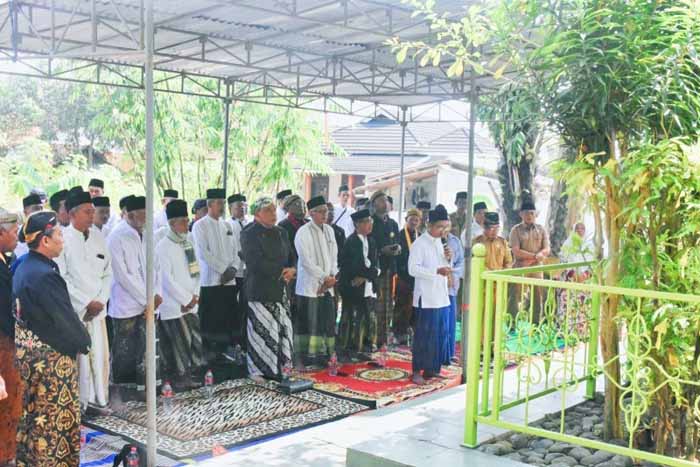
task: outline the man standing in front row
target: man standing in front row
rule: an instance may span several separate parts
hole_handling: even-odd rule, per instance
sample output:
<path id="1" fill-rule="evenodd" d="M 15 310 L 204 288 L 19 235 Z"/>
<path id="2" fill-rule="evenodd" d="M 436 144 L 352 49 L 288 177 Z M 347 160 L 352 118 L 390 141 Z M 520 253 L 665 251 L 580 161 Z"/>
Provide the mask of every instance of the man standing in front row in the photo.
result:
<path id="1" fill-rule="evenodd" d="M 21 377 L 24 382 L 23 409 L 17 432 L 17 448 L 16 463 L 18 467 L 59 466 L 77 466 L 80 462 L 80 407 L 76 355 L 88 353 L 91 345 L 90 336 L 74 311 L 64 279 L 60 276 L 57 264 L 53 260 L 60 256 L 63 246 L 62 230 L 58 227 L 56 213 L 47 211 L 33 213 L 25 222 L 19 239 L 26 243 L 31 251 L 17 269 L 13 279 L 13 293 L 16 355 Z"/>
<path id="2" fill-rule="evenodd" d="M 208 360 L 212 360 L 218 354 L 228 354 L 232 345 L 238 344 L 245 348 L 246 343 L 244 339 L 245 311 L 239 309 L 236 298 L 235 277 L 240 268 L 239 247 L 231 227 L 223 218 L 226 198 L 224 189 L 208 189 L 207 194 L 208 215 L 196 222 L 192 230 L 197 258 L 201 267 L 200 280 L 200 316 L 203 341 Z"/>
<path id="3" fill-rule="evenodd" d="M 19 216 L 0 208 L 0 465 L 8 466 L 13 465 L 16 454 L 17 427 L 22 410 L 23 384 L 15 360 L 15 344 L 14 340 L 15 324 L 12 315 L 12 275 L 10 267 L 10 255 L 14 250 L 18 242 L 18 228 Z"/>
<path id="4" fill-rule="evenodd" d="M 85 326 L 91 338 L 92 345 L 89 354 L 78 356 L 80 396 L 81 409 L 85 412 L 89 409 L 98 414 L 108 413 L 107 407 L 109 402 L 109 347 L 105 320 L 112 278 L 112 270 L 111 259 L 104 236 L 92 224 L 95 208 L 88 192 L 75 192 L 69 194 L 65 205 L 70 215 L 71 224 L 63 230 L 64 248 L 58 262 L 61 269 L 61 274 L 66 282 L 73 309 Z"/>
<path id="5" fill-rule="evenodd" d="M 388 332 L 391 328 L 394 307 L 393 298 L 393 278 L 396 272 L 396 258 L 401 252 L 398 235 L 399 231 L 398 224 L 388 216 L 386 194 L 380 191 L 374 193 L 370 200 L 373 212 L 373 228 L 371 234 L 376 244 L 379 256 L 380 268 L 381 273 L 378 279 L 378 285 L 376 307 L 377 329 L 376 345 L 380 347 L 387 342 Z"/>
<path id="6" fill-rule="evenodd" d="M 146 254 L 143 233 L 146 222 L 146 199 L 142 196 L 131 196 L 126 201 L 126 219 L 115 227 L 108 240 L 108 248 L 112 258 L 113 279 L 108 307 L 108 315 L 112 319 L 113 335 L 111 346 L 112 381 L 120 388 L 125 399 L 134 398 L 145 399 L 145 377 L 146 325 L 145 314 L 148 300 L 146 288 Z M 160 276 L 155 262 L 154 306 L 156 311 L 162 302 L 160 291 Z M 156 369 L 158 374 L 159 369 L 157 364 Z"/>
<path id="7" fill-rule="evenodd" d="M 241 252 L 247 268 L 246 287 L 245 293 L 249 305 L 247 328 L 247 362 L 248 372 L 251 378 L 260 381 L 262 377 L 279 378 L 284 368 L 291 365 L 293 354 L 293 333 L 289 302 L 284 291 L 295 275 L 295 258 L 286 232 L 276 225 L 276 205 L 272 199 L 264 197 L 257 200 L 252 207 L 254 222 L 246 227 L 241 234 Z"/>
<path id="8" fill-rule="evenodd" d="M 535 223 L 537 211 L 533 202 L 526 200 L 522 203 L 520 212 L 521 222 L 512 228 L 509 241 L 515 259 L 514 266 L 516 268 L 535 266 L 542 264 L 545 258 L 549 257 L 550 249 L 548 233 L 544 227 Z M 519 306 L 523 293 L 523 287 L 515 286 L 509 295 L 509 310 L 514 318 L 521 308 L 529 313 L 529 307 L 523 308 Z M 534 287 L 534 300 L 533 323 L 539 323 L 541 317 L 544 291 L 541 287 Z M 544 278 L 541 272 L 527 275 L 527 277 L 538 278 Z"/>
<path id="9" fill-rule="evenodd" d="M 324 365 L 335 350 L 335 338 L 336 306 L 334 296 L 334 287 L 336 283 L 338 250 L 333 229 L 327 223 L 328 208 L 323 197 L 319 196 L 308 201 L 307 206 L 312 220 L 300 228 L 296 235 L 295 244 L 299 259 L 298 263 L 296 288 L 297 304 L 297 316 L 295 322 L 295 348 L 305 364 Z"/>
<path id="10" fill-rule="evenodd" d="M 200 270 L 193 246 L 188 239 L 188 218 L 187 203 L 182 200 L 172 200 L 165 208 L 168 224 L 168 231 L 156 246 L 156 254 L 158 258 L 163 294 L 163 302 L 160 307 L 160 316 L 159 325 L 164 375 L 173 381 L 176 390 L 190 389 L 199 385 L 194 382 L 198 370 L 205 364 L 198 311 Z"/>
<path id="11" fill-rule="evenodd" d="M 449 278 L 452 273 L 450 266 L 451 257 L 449 249 L 444 247 L 442 240 L 443 234 L 448 227 L 448 213 L 441 204 L 429 213 L 427 231 L 416 240 L 410 252 L 408 270 L 415 279 L 415 285 L 413 297 L 413 304 L 416 315 L 415 335 L 412 351 L 413 383 L 422 385 L 425 379 L 439 377 L 442 364 L 449 360 L 448 342 L 450 305 L 449 294 Z"/>
<path id="12" fill-rule="evenodd" d="M 354 225 L 354 231 L 347 240 L 345 244 L 341 263 L 340 288 L 344 303 L 340 326 L 340 345 L 346 350 L 360 352 L 364 350 L 365 338 L 369 339 L 369 350 L 377 344 L 375 304 L 377 279 L 380 273 L 376 246 L 371 235 L 373 223 L 369 210 L 363 209 L 351 214 Z"/>

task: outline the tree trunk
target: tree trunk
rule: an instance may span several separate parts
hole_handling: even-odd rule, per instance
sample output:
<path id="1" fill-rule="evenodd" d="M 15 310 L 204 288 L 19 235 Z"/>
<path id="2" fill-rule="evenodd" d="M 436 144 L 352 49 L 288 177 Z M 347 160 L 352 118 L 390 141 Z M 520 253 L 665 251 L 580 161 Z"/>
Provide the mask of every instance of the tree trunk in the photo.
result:
<path id="1" fill-rule="evenodd" d="M 522 200 L 521 193 L 526 192 L 531 194 L 534 192 L 533 188 L 532 161 L 525 156 L 521 157 L 518 163 L 515 167 L 516 170 L 511 173 L 511 165 L 507 162 L 505 154 L 502 154 L 502 159 L 497 172 L 498 178 L 500 183 L 504 215 L 503 228 L 504 236 L 508 236 L 511 228 L 515 225 L 521 222 L 519 211 Z"/>
<path id="2" fill-rule="evenodd" d="M 619 334 L 617 325 L 615 321 L 619 299 L 619 295 L 607 295 L 606 299 L 602 301 L 601 324 L 601 353 L 606 374 L 605 387 L 604 422 L 604 435 L 606 439 L 622 439 L 623 433 L 620 412 L 620 400 L 621 392 L 619 388 L 620 383 Z M 621 243 L 619 217 L 621 211 L 619 203 L 619 191 L 614 179 L 619 172 L 616 133 L 614 129 L 609 132 L 610 156 L 616 163 L 612 168 L 612 176 L 606 176 L 604 180 L 606 196 L 606 216 L 605 220 L 608 233 L 609 246 L 608 263 L 604 281 L 606 286 L 618 286 L 618 281 L 620 270 L 620 263 Z"/>
<path id="3" fill-rule="evenodd" d="M 568 196 L 565 192 L 566 188 L 566 184 L 563 180 L 559 180 L 554 183 L 550 199 L 550 204 L 547 221 L 551 252 L 552 256 L 558 256 L 560 252 L 561 247 L 565 241 L 568 235 L 568 227 L 566 222 L 568 211 Z"/>

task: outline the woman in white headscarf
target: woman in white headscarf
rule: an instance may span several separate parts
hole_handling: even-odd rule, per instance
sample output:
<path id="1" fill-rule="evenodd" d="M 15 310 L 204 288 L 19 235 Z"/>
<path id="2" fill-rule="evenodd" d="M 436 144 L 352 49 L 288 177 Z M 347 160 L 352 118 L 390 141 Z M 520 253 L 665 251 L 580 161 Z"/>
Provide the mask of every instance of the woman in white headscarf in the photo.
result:
<path id="1" fill-rule="evenodd" d="M 586 317 L 589 309 L 590 294 L 575 291 L 559 290 L 558 313 L 561 326 L 564 327 L 564 317 L 568 315 L 569 332 L 577 331 L 580 338 L 585 335 L 587 328 L 587 321 Z M 575 225 L 573 230 L 562 246 L 560 252 L 561 263 L 575 263 L 591 261 L 595 258 L 593 241 L 586 238 L 586 226 L 580 222 Z M 585 282 L 592 274 L 590 266 L 579 266 L 563 270 L 561 279 L 570 282 Z M 569 295 L 574 299 L 571 305 L 571 309 L 567 311 Z"/>

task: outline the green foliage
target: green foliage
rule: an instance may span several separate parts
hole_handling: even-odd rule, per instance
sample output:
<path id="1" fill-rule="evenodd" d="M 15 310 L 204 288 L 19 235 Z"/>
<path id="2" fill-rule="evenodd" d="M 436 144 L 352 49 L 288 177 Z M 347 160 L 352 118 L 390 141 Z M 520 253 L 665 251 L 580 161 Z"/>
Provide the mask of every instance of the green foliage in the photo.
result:
<path id="1" fill-rule="evenodd" d="M 0 190 L 0 202 L 12 207 L 34 186 L 44 187 L 48 191 L 77 184 L 84 184 L 92 174 L 106 180 L 108 194 L 115 198 L 133 192 L 143 192 L 145 188 L 145 105 L 142 91 L 62 82 L 11 79 L 0 83 L 0 105 L 8 105 L 0 121 L 0 167 L 10 174 L 9 185 Z M 231 106 L 231 128 L 229 148 L 228 192 L 243 191 L 251 198 L 262 193 L 270 193 L 281 184 L 297 189 L 301 187 L 302 173 L 327 173 L 328 168 L 319 121 L 313 114 L 249 104 L 233 102 Z M 156 92 L 154 114 L 154 157 L 157 192 L 169 187 L 179 189 L 182 196 L 189 200 L 202 196 L 206 189 L 223 184 L 224 106 L 221 100 Z M 99 156 L 97 166 L 89 167 L 87 158 L 90 146 Z"/>

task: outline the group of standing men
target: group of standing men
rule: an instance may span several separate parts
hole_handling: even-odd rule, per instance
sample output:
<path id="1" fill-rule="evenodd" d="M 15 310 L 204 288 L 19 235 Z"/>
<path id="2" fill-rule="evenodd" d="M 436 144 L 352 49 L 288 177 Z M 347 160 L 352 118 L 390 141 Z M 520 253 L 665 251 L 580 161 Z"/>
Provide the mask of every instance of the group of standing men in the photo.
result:
<path id="1" fill-rule="evenodd" d="M 449 216 L 445 208 L 422 202 L 408 211 L 403 229 L 389 216 L 391 199 L 380 191 L 350 207 L 348 186 L 340 187 L 337 207 L 318 196 L 306 201 L 289 190 L 278 192 L 276 201 L 265 196 L 252 203 L 250 221 L 246 196 L 212 189 L 192 206 L 193 221 L 186 203 L 175 190 L 164 190 L 163 209 L 154 219 L 156 231 L 154 304 L 158 318 L 158 382 L 162 373 L 180 389 L 195 388 L 207 363 L 222 355 L 233 360 L 244 354 L 250 378 L 278 378 L 292 366 L 323 365 L 338 349 L 349 355 L 370 354 L 385 344 L 412 339 L 414 383 L 440 376 L 440 368 L 454 359 L 458 292 L 463 273 L 466 193 L 456 194 L 457 211 Z M 0 208 L 0 400 L 0 439 L 0 465 L 16 457 L 18 465 L 41 465 L 49 458 L 53 465 L 76 465 L 80 446 L 78 429 L 81 411 L 110 412 L 110 387 L 119 389 L 121 398 L 143 397 L 145 386 L 146 253 L 145 248 L 146 198 L 132 195 L 120 199 L 121 216 L 112 216 L 102 180 L 92 179 L 86 192 L 80 186 L 54 193 L 49 200 L 52 210 L 44 210 L 42 197 L 34 193 L 24 199 L 23 226 L 18 216 Z M 476 203 L 472 236 L 487 245 L 488 267 L 510 267 L 509 247 L 498 235 L 498 216 Z M 524 227 L 514 227 L 510 242 L 518 262 L 539 261 L 548 254 L 548 246 L 532 216 L 524 215 Z M 335 330 L 339 304 L 341 309 L 340 326 Z M 538 237 L 543 248 L 532 252 Z"/>

